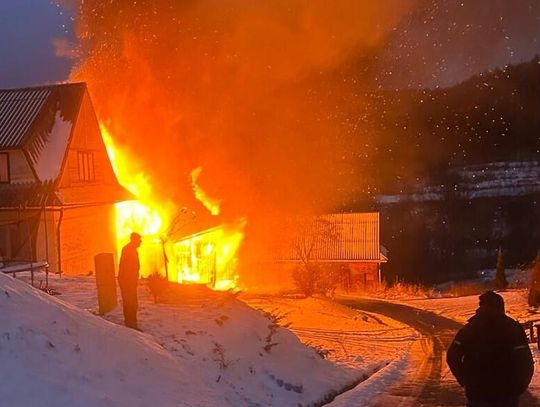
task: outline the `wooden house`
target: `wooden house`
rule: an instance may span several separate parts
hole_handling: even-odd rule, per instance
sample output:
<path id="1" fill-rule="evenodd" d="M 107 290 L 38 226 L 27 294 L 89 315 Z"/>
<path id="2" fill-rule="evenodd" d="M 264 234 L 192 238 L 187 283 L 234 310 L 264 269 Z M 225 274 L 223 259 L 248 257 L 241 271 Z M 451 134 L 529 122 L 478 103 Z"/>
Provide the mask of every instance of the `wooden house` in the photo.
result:
<path id="1" fill-rule="evenodd" d="M 129 193 L 120 186 L 113 171 L 101 135 L 97 118 L 85 83 L 72 83 L 32 88 L 0 90 L 0 255 L 7 261 L 46 261 L 50 266 L 50 271 L 71 274 L 87 274 L 94 269 L 93 255 L 103 252 L 116 253 L 114 203 L 131 198 Z"/>

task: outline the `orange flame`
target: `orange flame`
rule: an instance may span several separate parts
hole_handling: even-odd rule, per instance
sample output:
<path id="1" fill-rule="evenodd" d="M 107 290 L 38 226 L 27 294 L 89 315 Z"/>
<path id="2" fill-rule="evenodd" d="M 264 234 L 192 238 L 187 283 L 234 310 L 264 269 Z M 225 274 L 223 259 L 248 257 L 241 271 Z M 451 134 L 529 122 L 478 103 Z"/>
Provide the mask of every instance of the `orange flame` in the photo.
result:
<path id="1" fill-rule="evenodd" d="M 197 183 L 199 177 L 203 167 L 198 167 L 190 172 L 192 182 L 192 186 L 195 196 L 205 207 L 211 214 L 215 216 L 219 215 L 220 211 L 221 200 L 210 198 L 206 193 Z"/>
<path id="2" fill-rule="evenodd" d="M 118 250 L 128 241 L 131 232 L 136 231 L 144 236 L 139 253 L 141 260 L 141 275 L 146 276 L 156 271 L 164 275 L 168 272 L 169 280 L 181 283 L 194 283 L 207 284 L 218 290 L 227 290 L 235 287 L 238 279 L 236 272 L 237 262 L 237 253 L 243 239 L 246 220 L 242 219 L 232 224 L 222 225 L 170 243 L 167 228 L 174 212 L 174 206 L 170 203 L 164 204 L 155 200 L 149 179 L 138 167 L 137 163 L 129 153 L 115 145 L 114 141 L 107 127 L 101 123 L 102 136 L 112 165 L 119 182 L 138 199 L 115 204 L 117 244 Z M 190 173 L 194 194 L 213 215 L 219 215 L 221 200 L 210 198 L 196 182 L 203 168 L 197 167 Z"/>

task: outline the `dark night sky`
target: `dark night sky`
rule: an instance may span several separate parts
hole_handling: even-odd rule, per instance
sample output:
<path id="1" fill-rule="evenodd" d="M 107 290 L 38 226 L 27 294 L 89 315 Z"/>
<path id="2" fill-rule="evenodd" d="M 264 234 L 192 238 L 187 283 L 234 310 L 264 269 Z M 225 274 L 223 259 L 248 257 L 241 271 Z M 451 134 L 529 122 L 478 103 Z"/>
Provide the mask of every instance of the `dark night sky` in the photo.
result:
<path id="1" fill-rule="evenodd" d="M 540 1 L 534 0 L 423 0 L 413 14 L 396 28 L 395 33 L 380 53 L 379 82 L 391 87 L 452 85 L 482 71 L 528 60 L 540 52 Z M 60 40 L 73 42 L 72 23 L 70 13 L 60 8 L 55 1 L 43 0 L 0 0 L 0 88 L 29 86 L 67 80 L 73 60 L 56 56 L 54 42 Z"/>
<path id="2" fill-rule="evenodd" d="M 71 63 L 70 59 L 56 57 L 53 43 L 55 39 L 71 40 L 72 36 L 70 15 L 48 0 L 0 0 L 0 88 L 20 87 L 51 83 L 68 79 Z"/>

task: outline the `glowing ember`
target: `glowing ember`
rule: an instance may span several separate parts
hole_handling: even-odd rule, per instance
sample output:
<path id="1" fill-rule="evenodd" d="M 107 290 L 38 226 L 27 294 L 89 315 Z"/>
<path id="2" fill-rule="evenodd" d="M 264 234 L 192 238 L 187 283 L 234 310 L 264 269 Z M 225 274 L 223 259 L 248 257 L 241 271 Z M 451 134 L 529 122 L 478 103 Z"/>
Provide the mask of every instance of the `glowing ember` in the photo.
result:
<path id="1" fill-rule="evenodd" d="M 238 279 L 236 272 L 237 264 L 236 256 L 244 236 L 245 219 L 241 219 L 235 223 L 219 226 L 174 242 L 170 241 L 170 226 L 176 208 L 171 204 L 165 205 L 154 200 L 150 182 L 142 171 L 137 171 L 136 161 L 126 152 L 116 146 L 106 126 L 101 124 L 101 132 L 114 170 L 120 183 L 138 199 L 116 204 L 116 216 L 117 246 L 119 250 L 128 240 L 131 232 L 136 231 L 144 236 L 143 243 L 139 251 L 141 262 L 141 272 L 144 277 L 155 271 L 169 276 L 169 280 L 181 283 L 190 283 L 207 284 L 218 290 L 227 290 L 235 287 Z M 219 215 L 221 201 L 209 197 L 196 182 L 203 168 L 199 167 L 190 172 L 194 194 L 213 215 Z"/>

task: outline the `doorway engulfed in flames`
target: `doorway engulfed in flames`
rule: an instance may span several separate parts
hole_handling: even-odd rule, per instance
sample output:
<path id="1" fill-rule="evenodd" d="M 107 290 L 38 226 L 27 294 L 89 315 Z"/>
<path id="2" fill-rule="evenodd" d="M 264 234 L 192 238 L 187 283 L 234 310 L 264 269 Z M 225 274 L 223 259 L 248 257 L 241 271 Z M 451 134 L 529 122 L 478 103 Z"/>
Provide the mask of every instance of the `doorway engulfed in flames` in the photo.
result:
<path id="1" fill-rule="evenodd" d="M 143 172 L 134 171 L 137 166 L 133 158 L 116 146 L 106 126 L 101 125 L 101 131 L 105 145 L 118 180 L 137 199 L 116 204 L 116 237 L 118 251 L 129 241 L 129 235 L 133 232 L 139 232 L 143 237 L 143 243 L 139 250 L 141 265 L 141 275 L 145 277 L 156 272 L 168 278 L 171 282 L 205 284 L 217 290 L 227 290 L 236 287 L 238 279 L 237 269 L 238 263 L 237 254 L 244 237 L 246 222 L 245 218 L 186 236 L 181 236 L 181 228 L 195 219 L 185 211 L 180 211 L 178 216 L 176 204 L 156 201 L 149 181 Z M 219 199 L 210 198 L 197 183 L 197 179 L 203 168 L 197 167 L 191 173 L 191 179 L 195 196 L 213 216 L 219 215 Z M 173 232 L 175 222 L 180 227 L 179 231 Z"/>

